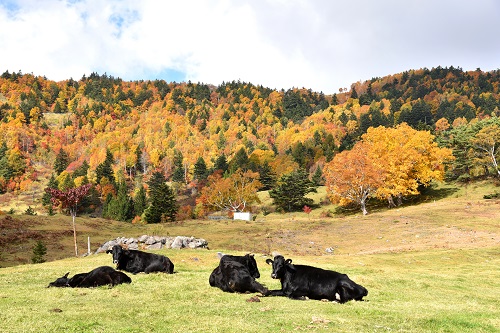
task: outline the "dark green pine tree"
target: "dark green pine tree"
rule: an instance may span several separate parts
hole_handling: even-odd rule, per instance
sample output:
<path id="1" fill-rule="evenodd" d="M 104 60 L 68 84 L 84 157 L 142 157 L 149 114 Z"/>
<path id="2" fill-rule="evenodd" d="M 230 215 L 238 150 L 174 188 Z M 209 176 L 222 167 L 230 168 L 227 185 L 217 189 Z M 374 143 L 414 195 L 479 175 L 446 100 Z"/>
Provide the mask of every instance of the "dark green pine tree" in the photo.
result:
<path id="1" fill-rule="evenodd" d="M 194 179 L 200 180 L 204 180 L 207 179 L 208 175 L 208 172 L 207 167 L 205 161 L 202 156 L 200 156 L 194 166 L 194 170 L 193 175 Z"/>
<path id="2" fill-rule="evenodd" d="M 39 239 L 34 246 L 33 249 L 33 255 L 31 259 L 33 264 L 42 263 L 46 261 L 44 257 L 47 253 L 47 249 L 43 242 Z"/>
<path id="3" fill-rule="evenodd" d="M 350 97 L 354 99 L 357 99 L 358 97 L 357 91 L 356 91 L 354 87 L 352 87 L 351 95 Z"/>
<path id="4" fill-rule="evenodd" d="M 298 170 L 282 176 L 278 182 L 278 186 L 269 191 L 270 196 L 274 201 L 274 203 L 278 209 L 287 212 L 302 210 L 305 205 L 312 207 L 314 203 L 311 198 L 306 198 L 305 195 L 312 192 L 317 192 L 316 187 L 311 180 L 309 180 L 307 172 L 302 169 Z"/>
<path id="5" fill-rule="evenodd" d="M 229 165 L 229 171 L 231 174 L 237 171 L 238 169 L 247 170 L 248 166 L 248 161 L 249 159 L 246 151 L 242 146 L 242 148 L 238 150 L 233 158 L 230 162 Z"/>
<path id="6" fill-rule="evenodd" d="M 321 167 L 318 165 L 313 176 L 312 177 L 312 181 L 315 186 L 320 186 L 324 184 L 323 176 Z"/>
<path id="7" fill-rule="evenodd" d="M 56 157 L 54 164 L 54 170 L 58 176 L 61 172 L 62 172 L 66 170 L 66 169 L 70 163 L 68 154 L 62 149 L 60 149 L 59 152 Z"/>
<path id="8" fill-rule="evenodd" d="M 185 180 L 184 174 L 183 159 L 183 155 L 181 151 L 175 150 L 174 153 L 174 157 L 173 161 L 174 169 L 172 176 L 172 181 L 177 182 L 184 182 Z"/>
<path id="9" fill-rule="evenodd" d="M 218 156 L 214 164 L 214 171 L 217 170 L 221 170 L 223 175 L 226 171 L 227 171 L 229 166 L 228 165 L 226 157 L 223 153 L 222 155 Z"/>
<path id="10" fill-rule="evenodd" d="M 149 198 L 150 204 L 144 212 L 144 218 L 147 223 L 159 223 L 165 221 L 175 221 L 176 214 L 178 210 L 178 204 L 177 206 L 175 195 L 173 191 L 166 182 L 165 176 L 161 173 L 156 171 L 152 175 L 148 183 L 149 189 Z"/>
<path id="11" fill-rule="evenodd" d="M 140 146 L 139 145 L 136 149 L 135 153 L 136 155 L 136 162 L 134 166 L 137 173 L 144 173 L 143 162 L 142 150 Z"/>
<path id="12" fill-rule="evenodd" d="M 73 178 L 75 178 L 83 176 L 83 177 L 87 176 L 87 173 L 90 167 L 87 161 L 83 161 L 82 165 L 76 169 L 73 173 Z"/>
<path id="13" fill-rule="evenodd" d="M 306 155 L 306 148 L 303 144 L 303 143 L 299 141 L 292 147 L 291 148 L 291 155 L 300 167 L 303 168 L 305 167 Z"/>
<path id="14" fill-rule="evenodd" d="M 7 150 L 7 146 L 5 142 L 3 142 L 3 143 L 0 147 L 0 177 L 2 177 L 6 180 L 8 180 L 12 178 L 14 173 L 14 171 L 9 162 L 8 157 L 6 153 L 8 149 Z M 0 187 L 0 193 L 4 193 L 7 189 L 5 188 Z"/>
<path id="15" fill-rule="evenodd" d="M 103 178 L 107 178 L 110 183 L 116 186 L 115 183 L 115 179 L 114 174 L 112 168 L 113 161 L 113 157 L 110 151 L 107 148 L 106 152 L 106 156 L 105 161 L 98 165 L 96 169 L 96 174 L 97 182 L 99 185 L 102 179 Z"/>
<path id="16" fill-rule="evenodd" d="M 276 175 L 272 169 L 267 161 L 265 161 L 263 165 L 259 167 L 259 176 L 260 174 L 259 180 L 262 184 L 263 186 L 259 189 L 262 190 L 269 190 L 273 188 L 276 184 Z"/>
<path id="17" fill-rule="evenodd" d="M 128 194 L 127 186 L 125 181 L 121 181 L 118 185 L 118 191 L 116 197 L 112 197 L 107 204 L 106 209 L 106 213 L 103 217 L 121 221 L 130 221 L 133 217 L 133 202 L 131 198 Z"/>
<path id="18" fill-rule="evenodd" d="M 147 206 L 147 202 L 146 191 L 143 185 L 141 184 L 134 198 L 134 203 L 133 201 L 134 207 L 134 212 L 135 216 L 141 216 L 146 208 Z"/>
<path id="19" fill-rule="evenodd" d="M 52 198 L 51 194 L 45 191 L 42 197 L 42 205 L 50 209 L 51 207 L 52 209 L 52 203 L 51 198 Z M 49 188 L 57 189 L 59 184 L 54 175 L 55 174 L 52 174 L 47 186 Z"/>

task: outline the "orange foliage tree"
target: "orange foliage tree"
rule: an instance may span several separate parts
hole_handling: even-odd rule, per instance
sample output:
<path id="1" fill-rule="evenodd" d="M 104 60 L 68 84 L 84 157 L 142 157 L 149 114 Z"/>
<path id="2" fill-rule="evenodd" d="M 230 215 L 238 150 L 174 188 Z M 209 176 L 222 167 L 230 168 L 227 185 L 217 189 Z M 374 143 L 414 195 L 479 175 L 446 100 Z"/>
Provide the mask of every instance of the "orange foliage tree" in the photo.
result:
<path id="1" fill-rule="evenodd" d="M 368 155 L 369 147 L 362 142 L 357 142 L 351 151 L 344 151 L 336 155 L 330 162 L 325 165 L 324 172 L 325 183 L 328 197 L 333 202 L 345 206 L 352 204 L 359 205 L 364 215 L 368 213 L 366 206 L 367 201 L 376 191 L 382 184 L 382 172 L 373 162 Z"/>
<path id="2" fill-rule="evenodd" d="M 238 169 L 235 173 L 225 179 L 218 172 L 209 176 L 207 180 L 207 185 L 201 190 L 201 194 L 197 201 L 210 210 L 218 210 L 236 212 L 241 212 L 245 210 L 247 206 L 255 202 L 260 202 L 256 192 L 262 185 L 258 180 L 259 174 L 255 172 Z"/>

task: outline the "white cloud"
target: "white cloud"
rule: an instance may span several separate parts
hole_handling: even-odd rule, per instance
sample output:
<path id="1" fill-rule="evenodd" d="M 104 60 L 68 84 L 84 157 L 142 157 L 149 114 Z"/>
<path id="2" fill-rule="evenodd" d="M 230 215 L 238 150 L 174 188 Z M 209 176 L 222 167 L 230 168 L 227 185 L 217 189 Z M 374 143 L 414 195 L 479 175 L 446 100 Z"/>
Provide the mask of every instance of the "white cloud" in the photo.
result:
<path id="1" fill-rule="evenodd" d="M 304 87 L 330 94 L 357 81 L 422 67 L 459 66 L 467 70 L 479 67 L 485 70 L 499 69 L 500 49 L 499 37 L 500 5 L 496 0 L 454 1 L 410 0 L 406 1 L 382 0 L 331 1 L 327 0 L 212 0 L 156 1 L 115 0 L 111 1 L 95 0 L 67 1 L 47 0 L 0 1 L 0 70 L 31 72 L 56 80 L 81 77 L 94 71 L 121 77 L 127 80 L 156 78 L 179 81 L 179 77 L 158 77 L 167 73 L 184 73 L 182 80 L 219 84 L 223 81 L 241 80 L 274 88 Z"/>

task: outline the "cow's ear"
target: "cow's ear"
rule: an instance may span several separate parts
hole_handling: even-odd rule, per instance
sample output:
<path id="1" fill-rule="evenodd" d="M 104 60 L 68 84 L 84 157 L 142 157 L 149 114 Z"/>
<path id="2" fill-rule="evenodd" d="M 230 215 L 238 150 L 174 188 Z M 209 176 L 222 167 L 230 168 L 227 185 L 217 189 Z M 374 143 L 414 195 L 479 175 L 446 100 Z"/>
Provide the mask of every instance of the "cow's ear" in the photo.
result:
<path id="1" fill-rule="evenodd" d="M 267 259 L 266 262 L 268 264 L 273 264 L 273 260 L 271 259 Z"/>
<path id="2" fill-rule="evenodd" d="M 289 271 L 293 272 L 294 274 L 296 271 L 296 269 L 294 265 L 289 262 L 286 262 L 285 268 Z"/>
<path id="3" fill-rule="evenodd" d="M 68 277 L 69 273 L 68 271 L 63 277 L 66 278 Z"/>
<path id="4" fill-rule="evenodd" d="M 106 251 L 107 254 L 112 253 L 112 250 L 109 249 L 107 250 Z"/>
<path id="5" fill-rule="evenodd" d="M 291 264 L 292 260 L 293 259 L 287 259 L 285 262 L 285 264 Z"/>

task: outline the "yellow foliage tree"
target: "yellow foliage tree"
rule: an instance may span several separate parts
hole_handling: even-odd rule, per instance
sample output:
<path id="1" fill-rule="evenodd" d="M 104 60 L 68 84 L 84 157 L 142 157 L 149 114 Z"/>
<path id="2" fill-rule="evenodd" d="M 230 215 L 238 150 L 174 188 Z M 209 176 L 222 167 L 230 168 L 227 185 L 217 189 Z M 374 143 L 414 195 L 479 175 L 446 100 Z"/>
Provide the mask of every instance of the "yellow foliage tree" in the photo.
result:
<path id="1" fill-rule="evenodd" d="M 453 159 L 452 150 L 445 148 L 439 148 L 432 135 L 427 131 L 417 131 L 404 123 L 394 128 L 387 128 L 383 127 L 371 128 L 362 137 L 363 142 L 368 145 L 368 156 L 381 171 L 383 175 L 383 185 L 377 188 L 376 197 L 387 199 L 391 207 L 395 206 L 393 198 L 397 196 L 399 205 L 403 196 L 419 194 L 418 187 L 422 185 L 428 186 L 432 180 L 442 180 L 444 175 L 444 163 Z"/>
<path id="2" fill-rule="evenodd" d="M 210 210 L 217 210 L 237 212 L 241 212 L 245 210 L 249 204 L 256 202 L 260 202 L 256 192 L 262 185 L 258 180 L 259 174 L 250 170 L 243 172 L 240 168 L 228 178 L 223 178 L 220 173 L 216 173 L 209 176 L 207 180 L 207 185 L 202 189 L 201 194 L 198 200 L 203 206 Z"/>

